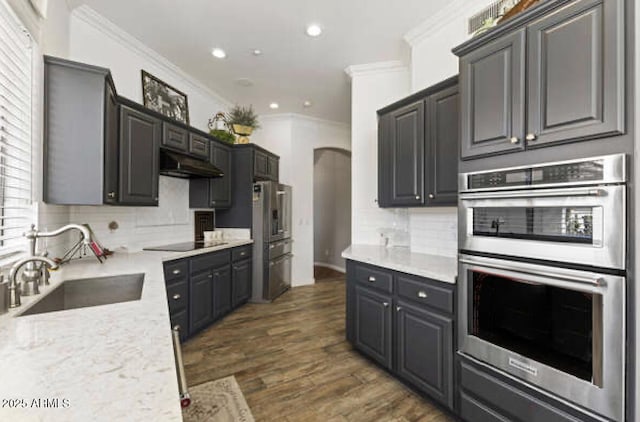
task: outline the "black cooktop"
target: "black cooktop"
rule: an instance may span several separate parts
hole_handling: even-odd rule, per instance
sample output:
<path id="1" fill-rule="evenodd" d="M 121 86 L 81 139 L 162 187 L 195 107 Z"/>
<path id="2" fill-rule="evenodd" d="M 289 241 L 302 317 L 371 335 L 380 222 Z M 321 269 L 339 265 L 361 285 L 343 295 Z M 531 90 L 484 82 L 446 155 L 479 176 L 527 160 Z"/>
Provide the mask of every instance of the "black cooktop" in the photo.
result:
<path id="1" fill-rule="evenodd" d="M 202 241 L 196 242 L 186 242 L 154 247 L 147 247 L 142 250 L 149 251 L 161 251 L 180 252 L 184 252 L 223 245 L 227 244 L 227 242 L 221 241 L 206 242 Z"/>

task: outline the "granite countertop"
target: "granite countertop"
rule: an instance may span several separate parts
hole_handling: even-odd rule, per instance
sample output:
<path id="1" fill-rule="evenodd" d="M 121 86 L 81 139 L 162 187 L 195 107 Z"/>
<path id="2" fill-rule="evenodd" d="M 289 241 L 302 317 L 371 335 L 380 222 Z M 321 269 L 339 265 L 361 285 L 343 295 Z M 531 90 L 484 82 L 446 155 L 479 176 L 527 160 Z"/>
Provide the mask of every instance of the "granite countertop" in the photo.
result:
<path id="1" fill-rule="evenodd" d="M 354 244 L 349 247 L 342 253 L 342 257 L 346 259 L 358 261 L 393 270 L 423 277 L 452 284 L 456 283 L 457 269 L 457 262 L 456 258 L 412 252 L 407 248 L 400 247 L 390 248 L 374 245 L 360 245 Z"/>
<path id="2" fill-rule="evenodd" d="M 182 253 L 145 251 L 133 253 L 116 253 L 101 264 L 89 256 L 65 265 L 59 271 L 51 272 L 51 285 L 41 289 L 42 294 L 23 298 L 22 306 L 0 316 L 0 420 L 41 421 L 125 420 L 130 421 L 182 421 L 162 262 L 194 255 L 194 252 Z M 42 298 L 64 280 L 133 273 L 145 273 L 141 300 L 135 301 L 20 317 L 16 317 Z M 216 247 L 197 250 L 199 254 L 250 244 L 252 240 L 240 240 Z"/>

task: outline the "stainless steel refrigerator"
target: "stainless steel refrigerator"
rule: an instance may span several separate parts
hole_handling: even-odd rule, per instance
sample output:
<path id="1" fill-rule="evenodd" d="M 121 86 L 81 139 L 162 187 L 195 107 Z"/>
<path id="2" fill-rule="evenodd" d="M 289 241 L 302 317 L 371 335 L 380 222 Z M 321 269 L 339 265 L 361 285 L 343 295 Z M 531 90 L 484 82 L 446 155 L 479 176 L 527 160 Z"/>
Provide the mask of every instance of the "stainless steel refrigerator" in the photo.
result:
<path id="1" fill-rule="evenodd" d="M 274 182 L 258 182 L 253 185 L 253 257 L 253 269 L 252 302 L 270 302 L 279 296 L 291 286 L 292 241 L 291 236 L 291 209 L 292 187 Z"/>

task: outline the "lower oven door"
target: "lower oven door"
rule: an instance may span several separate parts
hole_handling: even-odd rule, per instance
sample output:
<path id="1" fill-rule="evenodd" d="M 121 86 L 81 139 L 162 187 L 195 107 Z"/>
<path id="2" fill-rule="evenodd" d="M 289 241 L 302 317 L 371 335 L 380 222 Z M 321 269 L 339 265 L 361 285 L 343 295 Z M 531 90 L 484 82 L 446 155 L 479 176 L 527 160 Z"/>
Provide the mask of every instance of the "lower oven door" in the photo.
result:
<path id="1" fill-rule="evenodd" d="M 625 278 L 621 277 L 489 258 L 461 255 L 459 266 L 459 349 L 464 353 L 562 398 L 614 420 L 623 420 L 624 406 L 625 352 Z"/>
<path id="2" fill-rule="evenodd" d="M 572 263 L 595 267 L 625 269 L 625 186 L 619 185 L 546 189 L 528 189 L 516 191 L 476 192 L 465 192 L 460 195 L 459 217 L 460 225 L 460 250 L 502 255 L 522 255 L 526 252 L 527 257 L 543 260 Z"/>

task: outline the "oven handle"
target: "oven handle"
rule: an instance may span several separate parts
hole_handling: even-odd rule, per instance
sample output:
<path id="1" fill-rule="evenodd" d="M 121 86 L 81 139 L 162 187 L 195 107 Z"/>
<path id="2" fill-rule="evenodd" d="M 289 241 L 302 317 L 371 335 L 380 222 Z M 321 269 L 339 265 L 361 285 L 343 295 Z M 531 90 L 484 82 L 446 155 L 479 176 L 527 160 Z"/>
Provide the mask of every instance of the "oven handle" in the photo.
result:
<path id="1" fill-rule="evenodd" d="M 606 286 L 605 280 L 601 277 L 584 277 L 562 274 L 546 271 L 533 270 L 513 264 L 508 265 L 480 262 L 470 259 L 462 258 L 460 262 L 466 264 L 475 266 L 479 269 L 486 268 L 502 270 L 512 273 L 511 275 L 519 273 L 545 278 L 544 284 L 592 293 L 596 293 L 602 288 Z M 587 284 L 589 287 L 577 286 L 573 283 Z"/>
<path id="2" fill-rule="evenodd" d="M 460 195 L 461 200 L 492 199 L 530 198 L 549 197 L 576 197 L 581 196 L 602 197 L 607 195 L 607 190 L 598 188 L 568 188 L 566 189 L 527 190 L 525 191 L 498 191 L 490 192 L 464 193 Z"/>

